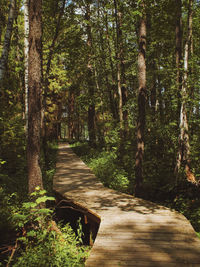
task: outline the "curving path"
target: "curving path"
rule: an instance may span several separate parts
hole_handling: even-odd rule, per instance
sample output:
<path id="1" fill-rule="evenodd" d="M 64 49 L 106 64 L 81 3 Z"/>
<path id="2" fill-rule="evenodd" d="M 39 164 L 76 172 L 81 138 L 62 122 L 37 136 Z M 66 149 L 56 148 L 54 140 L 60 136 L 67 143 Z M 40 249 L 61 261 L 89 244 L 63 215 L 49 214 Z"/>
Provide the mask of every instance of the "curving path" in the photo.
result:
<path id="1" fill-rule="evenodd" d="M 59 145 L 56 170 L 54 178 L 54 190 L 65 198 L 73 205 L 82 210 L 85 215 L 86 220 L 96 223 L 100 223 L 100 227 L 89 257 L 85 265 L 88 267 L 115 267 L 120 266 L 124 267 L 133 266 L 172 267 L 183 267 L 187 266 L 196 267 L 200 267 L 200 239 L 198 239 L 191 225 L 185 217 L 179 213 L 162 206 L 109 189 L 104 187 L 85 164 L 78 158 L 70 148 L 68 144 L 64 143 Z"/>

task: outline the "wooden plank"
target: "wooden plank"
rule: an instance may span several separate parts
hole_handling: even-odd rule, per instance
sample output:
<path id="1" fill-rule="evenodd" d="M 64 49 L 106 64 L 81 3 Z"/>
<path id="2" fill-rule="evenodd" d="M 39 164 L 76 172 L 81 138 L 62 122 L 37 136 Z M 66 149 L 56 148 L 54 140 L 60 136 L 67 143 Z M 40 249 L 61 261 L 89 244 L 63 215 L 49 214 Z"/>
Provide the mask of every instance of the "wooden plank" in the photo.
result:
<path id="1" fill-rule="evenodd" d="M 108 266 L 121 266 L 125 267 L 132 266 L 158 266 L 167 267 L 200 266 L 200 241 L 197 237 L 191 225 L 184 216 L 177 212 L 148 201 L 142 200 L 129 195 L 106 188 L 98 180 L 87 166 L 73 153 L 68 144 L 60 144 L 59 149 L 56 173 L 54 177 L 54 190 L 67 199 L 71 204 L 80 209 L 87 218 L 96 220 L 100 225 L 99 231 L 90 255 L 86 263 L 86 267 Z"/>
<path id="2" fill-rule="evenodd" d="M 157 251 L 151 251 L 147 249 L 143 250 L 138 249 L 135 247 L 134 249 L 126 251 L 122 251 L 121 254 L 119 251 L 115 250 L 115 254 L 111 249 L 112 252 L 106 251 L 104 247 L 104 253 L 98 251 L 94 251 L 92 252 L 96 255 L 92 257 L 95 258 L 102 258 L 106 260 L 112 257 L 112 259 L 119 260 L 128 260 L 130 261 L 143 259 L 147 259 L 151 261 L 161 261 L 166 262 L 172 261 L 172 259 L 176 262 L 183 262 L 188 261 L 200 264 L 200 260 L 199 255 L 194 253 L 194 251 L 178 250 L 172 251 L 171 249 L 167 249 L 163 251 L 158 248 Z"/>
<path id="3" fill-rule="evenodd" d="M 179 262 L 174 262 L 150 261 L 137 260 L 133 261 L 126 261 L 114 260 L 110 259 L 112 260 L 102 261 L 91 261 L 93 262 L 87 261 L 86 266 L 89 267 L 95 267 L 99 266 L 104 267 L 138 267 L 136 266 L 141 267 L 181 267 L 185 266 L 190 267 L 199 267 L 199 263 L 184 262 L 178 263 Z"/>

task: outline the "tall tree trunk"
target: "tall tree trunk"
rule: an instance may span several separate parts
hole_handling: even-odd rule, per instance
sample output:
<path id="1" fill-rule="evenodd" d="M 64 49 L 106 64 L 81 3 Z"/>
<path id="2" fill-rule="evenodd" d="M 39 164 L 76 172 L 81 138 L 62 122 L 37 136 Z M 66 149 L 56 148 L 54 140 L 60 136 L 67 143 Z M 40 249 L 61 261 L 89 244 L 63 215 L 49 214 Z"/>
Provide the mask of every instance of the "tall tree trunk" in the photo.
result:
<path id="1" fill-rule="evenodd" d="M 117 35 L 117 77 L 118 85 L 119 105 L 119 115 L 120 121 L 121 137 L 126 137 L 128 116 L 127 110 L 124 110 L 124 107 L 127 101 L 127 92 L 125 82 L 125 73 L 123 49 L 122 28 L 122 13 L 119 8 L 117 0 L 114 0 L 115 12 L 116 29 Z"/>
<path id="2" fill-rule="evenodd" d="M 29 3 L 29 63 L 28 70 L 29 68 L 28 77 L 29 90 L 28 103 L 29 107 L 28 114 L 28 140 L 27 149 L 28 171 L 28 185 L 29 193 L 33 192 L 37 186 L 43 188 L 42 176 L 40 167 L 39 163 L 40 157 L 40 141 L 41 119 L 41 108 L 42 86 L 42 12 L 42 0 L 30 0 Z"/>
<path id="3" fill-rule="evenodd" d="M 163 102 L 162 92 L 161 92 L 162 90 L 161 79 L 159 74 L 157 78 L 158 84 L 158 101 L 159 113 L 160 121 L 161 125 L 162 125 L 164 121 L 164 117 Z M 160 66 L 158 66 L 159 71 L 160 70 Z"/>
<path id="4" fill-rule="evenodd" d="M 150 97 L 151 107 L 153 118 L 154 121 L 156 119 L 157 103 L 157 88 L 156 83 L 157 85 L 156 79 L 157 81 L 156 70 L 156 63 L 154 59 L 151 65 L 150 64 L 151 69 L 153 72 L 152 77 L 153 75 L 152 80 L 152 85 L 150 91 Z"/>
<path id="5" fill-rule="evenodd" d="M 177 114 L 179 113 L 181 106 L 181 97 L 182 79 L 182 74 L 181 70 L 182 66 L 182 0 L 177 0 L 175 13 L 176 17 L 175 34 L 175 39 L 176 45 L 175 49 L 176 65 L 176 78 L 177 96 L 178 99 L 177 112 L 178 110 Z"/>
<path id="6" fill-rule="evenodd" d="M 192 24 L 193 18 L 193 5 L 194 1 L 190 1 L 189 4 L 189 20 L 188 24 L 189 38 L 189 57 L 190 63 L 188 67 L 188 75 L 192 78 L 194 71 L 194 62 L 193 57 L 194 53 L 193 40 L 193 28 Z M 193 80 L 193 83 L 190 83 L 189 88 L 188 96 L 192 99 L 190 100 L 194 100 L 194 86 L 195 82 Z M 188 115 L 189 121 L 193 115 L 194 102 L 192 101 L 190 101 L 188 109 L 189 109 Z M 193 131 L 194 127 L 191 127 L 191 135 L 193 135 Z"/>
<path id="7" fill-rule="evenodd" d="M 177 76 L 176 75 L 177 88 L 180 96 L 180 93 L 182 85 L 181 65 L 182 55 L 182 9 L 182 0 L 177 0 L 176 7 L 176 31 L 175 29 L 176 37 L 176 52 L 175 50 L 176 56 L 176 62 Z"/>
<path id="8" fill-rule="evenodd" d="M 95 85 L 94 72 L 92 64 L 92 58 L 91 60 L 92 54 L 92 35 L 90 21 L 91 12 L 90 9 L 90 1 L 87 1 L 86 6 L 86 11 L 85 18 L 87 22 L 87 39 L 88 55 L 87 74 L 88 90 L 89 94 L 90 102 L 88 109 L 88 123 L 89 141 L 91 146 L 95 146 L 96 141 L 95 126 L 95 113 L 94 94 L 94 89 Z"/>
<path id="9" fill-rule="evenodd" d="M 75 102 L 74 88 L 70 88 L 68 100 L 68 139 L 72 140 L 74 136 L 75 120 L 74 122 Z"/>
<path id="10" fill-rule="evenodd" d="M 175 50 L 176 56 L 176 68 L 177 70 L 176 81 L 178 92 L 178 99 L 182 99 L 181 98 L 182 87 L 184 86 L 182 83 L 182 77 L 180 69 L 181 69 L 182 51 L 182 13 L 181 9 L 182 5 L 182 0 L 178 0 L 177 2 L 176 9 L 176 19 L 177 17 L 176 24 L 176 32 L 175 30 L 176 36 L 176 52 Z M 175 172 L 177 175 L 180 169 L 182 159 L 182 148 L 181 139 L 179 136 L 179 150 L 177 156 L 177 160 L 175 170 Z M 178 103 L 178 109 L 182 114 L 183 107 L 181 103 Z"/>
<path id="11" fill-rule="evenodd" d="M 189 52 L 191 49 L 192 41 L 191 43 L 192 37 L 192 16 L 193 0 L 189 0 L 188 17 L 188 27 L 187 38 L 184 49 L 184 73 L 183 82 L 181 90 L 181 96 L 182 98 L 180 114 L 180 129 L 179 144 L 179 148 L 177 157 L 177 161 L 175 170 L 176 174 L 178 174 L 180 170 L 181 164 L 184 164 L 185 169 L 186 173 L 187 179 L 189 182 L 196 183 L 196 180 L 190 169 L 190 152 L 189 135 L 188 131 L 189 129 L 188 125 L 187 110 L 186 103 L 188 95 L 188 82 L 189 60 Z"/>
<path id="12" fill-rule="evenodd" d="M 139 43 L 138 66 L 138 80 L 139 84 L 138 103 L 138 109 L 137 132 L 137 150 L 136 154 L 135 173 L 135 196 L 140 196 L 142 195 L 143 173 L 143 168 L 144 146 L 144 142 L 145 120 L 145 116 L 146 94 L 146 63 L 145 59 L 146 49 L 146 22 L 145 5 L 143 0 L 141 3 L 141 7 L 143 11 L 143 14 L 140 20 L 139 35 Z"/>
<path id="13" fill-rule="evenodd" d="M 44 152 L 45 164 L 47 168 L 48 155 L 47 152 L 47 125 L 46 120 L 45 111 L 47 111 L 47 107 L 46 103 L 47 95 L 49 84 L 49 76 L 51 69 L 51 64 L 53 56 L 54 50 L 59 33 L 60 29 L 61 19 L 64 13 L 65 6 L 66 2 L 66 0 L 63 0 L 61 9 L 59 13 L 54 34 L 53 39 L 50 46 L 49 47 L 49 53 L 47 59 L 47 65 L 44 82 L 44 94 L 42 106 L 42 116 L 41 120 L 42 130 L 43 152 Z M 57 4 L 57 8 L 59 4 L 59 2 L 58 1 Z"/>
<path id="14" fill-rule="evenodd" d="M 26 0 L 24 4 L 24 35 L 25 33 L 24 42 L 24 70 L 25 68 L 24 75 L 25 95 L 25 128 L 26 138 L 28 138 L 28 62 L 29 44 L 29 39 L 28 41 L 29 33 L 29 22 L 28 5 L 28 0 Z"/>
<path id="15" fill-rule="evenodd" d="M 116 85 L 117 83 L 115 77 L 114 71 L 114 67 L 112 57 L 112 53 L 111 49 L 110 40 L 109 38 L 110 34 L 108 26 L 108 20 L 106 11 L 104 9 L 105 14 L 106 32 L 106 37 L 108 50 L 109 56 L 109 61 L 111 70 L 112 84 L 111 89 L 109 91 L 109 95 L 110 105 L 114 120 L 118 120 L 118 116 L 117 103 L 116 99 L 117 99 Z M 108 81 L 108 78 L 107 79 Z"/>
<path id="16" fill-rule="evenodd" d="M 10 0 L 9 14 L 8 17 L 7 27 L 5 35 L 3 49 L 2 54 L 0 60 L 0 81 L 3 79 L 7 63 L 8 59 L 9 52 L 10 46 L 11 36 L 12 34 L 13 24 L 15 16 L 15 4 L 16 6 L 15 0 Z"/>

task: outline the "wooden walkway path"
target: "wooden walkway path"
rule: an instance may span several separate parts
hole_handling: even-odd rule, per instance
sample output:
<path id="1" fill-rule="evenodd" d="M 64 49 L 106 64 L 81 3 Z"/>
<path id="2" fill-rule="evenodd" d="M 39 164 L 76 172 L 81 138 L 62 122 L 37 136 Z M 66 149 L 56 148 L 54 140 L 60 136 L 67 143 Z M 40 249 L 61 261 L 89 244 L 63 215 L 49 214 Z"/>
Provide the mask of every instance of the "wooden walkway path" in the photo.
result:
<path id="1" fill-rule="evenodd" d="M 59 150 L 57 160 L 57 170 L 54 179 L 54 190 L 63 196 L 71 203 L 82 210 L 89 220 L 93 220 L 100 224 L 99 230 L 90 255 L 85 265 L 88 267 L 115 267 L 119 266 L 126 267 L 130 266 L 175 267 L 189 266 L 194 267 L 200 266 L 200 239 L 198 239 L 192 227 L 186 218 L 177 212 L 141 199 L 106 188 L 98 180 L 87 166 L 73 153 L 68 144 L 63 144 L 59 145 Z"/>

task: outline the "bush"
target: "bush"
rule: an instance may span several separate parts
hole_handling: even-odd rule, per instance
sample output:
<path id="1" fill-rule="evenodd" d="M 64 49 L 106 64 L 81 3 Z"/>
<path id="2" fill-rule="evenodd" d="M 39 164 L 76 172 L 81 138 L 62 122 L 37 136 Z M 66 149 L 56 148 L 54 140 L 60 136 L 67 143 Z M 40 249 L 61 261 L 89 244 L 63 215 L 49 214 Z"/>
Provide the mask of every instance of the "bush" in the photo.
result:
<path id="1" fill-rule="evenodd" d="M 78 266 L 83 266 L 84 260 L 88 255 L 87 248 L 82 246 L 81 234 L 82 234 L 80 226 L 79 228 L 77 237 L 72 229 L 68 224 L 61 228 L 58 228 L 52 220 L 52 216 L 53 210 L 45 208 L 44 204 L 48 201 L 54 200 L 54 198 L 46 196 L 46 190 L 41 190 L 37 189 L 31 196 L 36 201 L 26 202 L 23 203 L 22 208 L 14 209 L 11 216 L 11 220 L 15 226 L 16 229 L 20 235 L 17 239 L 16 243 L 17 245 L 17 251 L 14 257 L 11 255 L 8 261 L 12 262 L 12 266 L 16 267 L 27 266 L 31 267 L 40 266 Z"/>
<path id="2" fill-rule="evenodd" d="M 74 144 L 71 146 L 74 152 L 81 157 L 81 158 L 92 170 L 97 178 L 106 186 L 113 189 L 118 190 L 122 192 L 128 192 L 129 184 L 128 174 L 126 172 L 120 165 L 115 151 L 106 151 L 96 150 L 92 148 L 91 149 L 87 143 L 81 143 L 77 142 L 79 143 Z"/>

